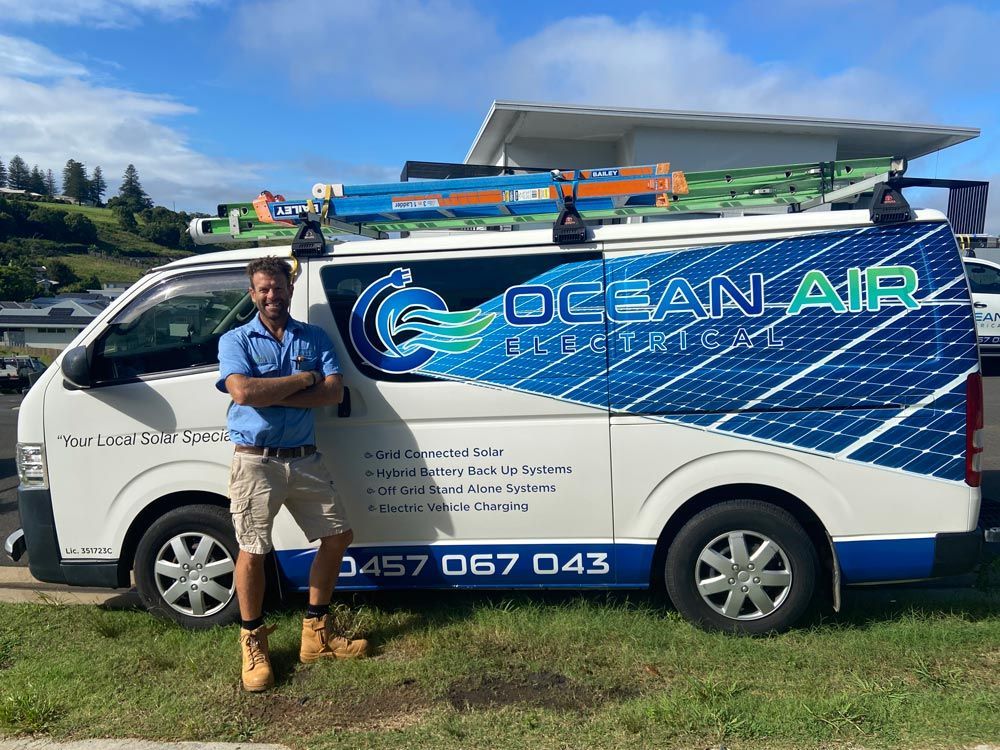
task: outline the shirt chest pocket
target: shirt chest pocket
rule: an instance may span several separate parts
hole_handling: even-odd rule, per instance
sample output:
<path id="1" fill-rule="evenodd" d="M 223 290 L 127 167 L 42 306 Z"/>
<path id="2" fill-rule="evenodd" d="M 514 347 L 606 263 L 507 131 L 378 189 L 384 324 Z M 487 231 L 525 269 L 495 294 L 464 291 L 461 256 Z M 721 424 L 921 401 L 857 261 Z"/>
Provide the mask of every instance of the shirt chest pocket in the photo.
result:
<path id="1" fill-rule="evenodd" d="M 318 371 L 320 363 L 317 351 L 314 347 L 303 346 L 293 353 L 292 360 L 292 366 L 294 371 Z"/>

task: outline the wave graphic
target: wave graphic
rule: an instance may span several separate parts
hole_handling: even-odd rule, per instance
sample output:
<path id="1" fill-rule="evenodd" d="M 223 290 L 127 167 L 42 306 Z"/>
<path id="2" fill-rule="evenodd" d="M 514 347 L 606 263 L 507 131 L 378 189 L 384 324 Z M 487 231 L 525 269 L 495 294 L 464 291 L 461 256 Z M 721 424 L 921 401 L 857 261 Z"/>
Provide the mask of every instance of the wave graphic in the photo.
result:
<path id="1" fill-rule="evenodd" d="M 462 353 L 470 350 L 479 344 L 483 338 L 479 335 L 487 329 L 496 316 L 496 313 L 483 314 L 478 308 L 466 311 L 444 311 L 417 308 L 404 311 L 390 327 L 392 335 L 413 332 L 418 334 L 399 345 L 400 351 L 405 355 L 422 348 L 444 353 Z"/>

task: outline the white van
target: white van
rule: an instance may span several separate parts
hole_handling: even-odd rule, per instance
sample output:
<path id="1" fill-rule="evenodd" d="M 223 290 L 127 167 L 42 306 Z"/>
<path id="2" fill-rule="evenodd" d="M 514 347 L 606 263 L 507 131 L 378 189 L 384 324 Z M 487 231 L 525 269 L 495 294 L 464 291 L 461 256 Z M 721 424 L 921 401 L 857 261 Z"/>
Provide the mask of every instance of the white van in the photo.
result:
<path id="1" fill-rule="evenodd" d="M 664 588 L 683 615 L 705 627 L 751 633 L 787 628 L 822 591 L 839 601 L 840 585 L 928 578 L 969 570 L 979 554 L 981 378 L 969 288 L 952 231 L 940 212 L 919 211 L 902 223 L 873 223 L 868 211 L 828 212 L 601 226 L 582 244 L 556 245 L 550 231 L 484 232 L 352 242 L 298 261 L 292 316 L 322 326 L 334 341 L 350 394 L 349 404 L 317 411 L 317 439 L 348 508 L 356 539 L 342 567 L 338 590 L 425 588 Z M 268 253 L 290 257 L 290 248 L 214 252 L 152 270 L 92 323 L 26 395 L 18 419 L 20 506 L 32 574 L 39 580 L 127 588 L 131 573 L 148 607 L 191 627 L 234 620 L 233 541 L 226 494 L 232 448 L 225 425 L 229 399 L 215 389 L 218 337 L 253 316 L 244 268 L 250 259 Z M 274 573 L 283 590 L 305 590 L 313 549 L 283 510 L 275 524 Z"/>
<path id="2" fill-rule="evenodd" d="M 963 260 L 971 291 L 981 356 L 993 358 L 1000 356 L 1000 264 L 983 259 L 966 257 Z"/>

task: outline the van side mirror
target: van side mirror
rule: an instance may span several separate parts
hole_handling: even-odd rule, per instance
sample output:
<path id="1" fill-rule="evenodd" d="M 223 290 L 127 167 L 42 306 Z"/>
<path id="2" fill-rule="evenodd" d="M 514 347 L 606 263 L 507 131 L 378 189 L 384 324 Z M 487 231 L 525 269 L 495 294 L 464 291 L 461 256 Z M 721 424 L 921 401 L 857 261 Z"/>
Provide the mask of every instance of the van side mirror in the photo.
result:
<path id="1" fill-rule="evenodd" d="M 61 368 L 64 378 L 64 384 L 73 389 L 87 389 L 91 387 L 91 377 L 88 353 L 86 347 L 76 347 L 65 352 L 61 361 Z"/>

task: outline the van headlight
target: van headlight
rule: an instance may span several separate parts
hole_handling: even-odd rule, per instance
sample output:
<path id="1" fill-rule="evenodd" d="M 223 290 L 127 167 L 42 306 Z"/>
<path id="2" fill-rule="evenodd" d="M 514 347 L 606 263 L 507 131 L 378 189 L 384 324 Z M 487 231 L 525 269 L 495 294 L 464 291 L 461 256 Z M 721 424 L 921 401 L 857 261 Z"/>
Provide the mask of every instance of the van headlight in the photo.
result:
<path id="1" fill-rule="evenodd" d="M 42 444 L 18 443 L 16 447 L 16 462 L 20 484 L 27 488 L 47 488 L 48 484 L 44 448 Z"/>

